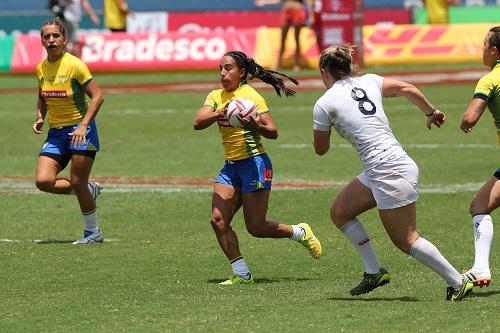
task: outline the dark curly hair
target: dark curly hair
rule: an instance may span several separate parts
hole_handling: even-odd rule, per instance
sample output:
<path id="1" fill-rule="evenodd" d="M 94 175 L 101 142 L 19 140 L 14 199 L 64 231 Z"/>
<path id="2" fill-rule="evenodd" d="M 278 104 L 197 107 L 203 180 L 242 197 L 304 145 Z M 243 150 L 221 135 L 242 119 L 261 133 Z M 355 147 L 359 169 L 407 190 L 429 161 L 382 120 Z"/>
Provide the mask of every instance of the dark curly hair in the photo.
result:
<path id="1" fill-rule="evenodd" d="M 246 82 L 255 78 L 257 78 L 264 82 L 273 86 L 278 96 L 280 96 L 283 91 L 286 97 L 295 95 L 295 91 L 287 87 L 281 77 L 285 77 L 296 85 L 300 84 L 297 80 L 282 73 L 266 69 L 254 61 L 254 59 L 250 58 L 244 53 L 240 51 L 229 51 L 224 54 L 224 56 L 229 56 L 234 59 L 239 67 L 245 69 L 245 74 L 241 81 L 246 83 Z"/>
<path id="2" fill-rule="evenodd" d="M 499 51 L 500 53 L 500 26 L 497 26 L 490 29 L 489 32 L 493 32 L 492 33 L 489 39 L 489 45 L 491 46 L 495 46 Z"/>

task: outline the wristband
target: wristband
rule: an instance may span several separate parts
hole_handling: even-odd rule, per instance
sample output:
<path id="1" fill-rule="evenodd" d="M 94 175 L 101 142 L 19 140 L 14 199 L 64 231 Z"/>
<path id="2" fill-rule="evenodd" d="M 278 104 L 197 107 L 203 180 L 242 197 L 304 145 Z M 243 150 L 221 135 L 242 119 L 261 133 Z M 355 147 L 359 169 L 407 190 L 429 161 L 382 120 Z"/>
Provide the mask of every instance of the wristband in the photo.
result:
<path id="1" fill-rule="evenodd" d="M 435 108 L 431 113 L 427 114 L 424 114 L 428 117 L 434 115 L 437 110 Z"/>

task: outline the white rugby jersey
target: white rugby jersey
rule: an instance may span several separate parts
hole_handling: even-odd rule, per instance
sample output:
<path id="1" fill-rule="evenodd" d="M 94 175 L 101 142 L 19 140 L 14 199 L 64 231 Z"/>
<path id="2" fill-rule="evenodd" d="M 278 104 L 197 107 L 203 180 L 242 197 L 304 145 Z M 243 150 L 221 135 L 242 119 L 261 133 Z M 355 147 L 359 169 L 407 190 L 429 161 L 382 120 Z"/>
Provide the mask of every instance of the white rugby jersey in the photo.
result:
<path id="1" fill-rule="evenodd" d="M 360 77 L 351 77 L 338 81 L 319 98 L 314 107 L 313 113 L 314 129 L 321 131 L 329 131 L 333 126 L 341 137 L 349 141 L 358 153 L 366 171 L 390 158 L 397 158 L 406 154 L 401 145 L 394 136 L 382 106 L 382 87 L 383 77 L 373 74 L 367 74 Z"/>

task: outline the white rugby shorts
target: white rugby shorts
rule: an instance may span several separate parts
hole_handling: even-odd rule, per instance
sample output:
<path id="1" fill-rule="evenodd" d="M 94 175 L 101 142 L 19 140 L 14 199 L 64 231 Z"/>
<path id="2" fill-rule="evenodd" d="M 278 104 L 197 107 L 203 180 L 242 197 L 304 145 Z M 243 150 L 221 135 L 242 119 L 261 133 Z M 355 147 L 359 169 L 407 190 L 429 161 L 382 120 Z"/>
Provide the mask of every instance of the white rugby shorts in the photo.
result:
<path id="1" fill-rule="evenodd" d="M 361 173 L 356 177 L 361 183 L 371 189 L 375 200 L 377 204 L 378 209 L 392 209 L 402 207 L 417 201 L 419 194 L 418 184 L 419 170 L 417 165 L 407 154 L 396 159 L 387 161 Z"/>

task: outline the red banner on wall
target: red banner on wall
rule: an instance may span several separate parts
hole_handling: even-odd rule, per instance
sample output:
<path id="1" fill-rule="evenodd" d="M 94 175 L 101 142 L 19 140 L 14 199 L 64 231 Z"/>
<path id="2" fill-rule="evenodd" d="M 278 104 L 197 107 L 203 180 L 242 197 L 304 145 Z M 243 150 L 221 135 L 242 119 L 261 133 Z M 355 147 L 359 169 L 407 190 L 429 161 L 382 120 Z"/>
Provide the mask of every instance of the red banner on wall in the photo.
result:
<path id="1" fill-rule="evenodd" d="M 127 71 L 186 69 L 204 69 L 216 67 L 224 53 L 230 50 L 240 50 L 250 56 L 254 55 L 256 29 L 242 30 L 234 34 L 218 33 L 202 34 L 198 33 L 138 34 L 117 33 L 109 34 L 88 34 L 81 37 L 83 46 L 82 59 L 91 70 L 106 71 L 129 70 Z M 45 58 L 45 52 L 41 45 L 39 35 L 23 35 L 18 38 L 14 49 L 12 69 L 13 72 L 34 72 L 37 64 Z"/>

